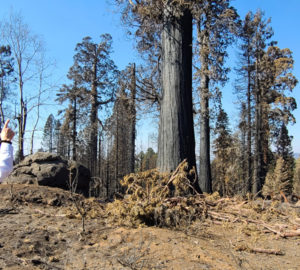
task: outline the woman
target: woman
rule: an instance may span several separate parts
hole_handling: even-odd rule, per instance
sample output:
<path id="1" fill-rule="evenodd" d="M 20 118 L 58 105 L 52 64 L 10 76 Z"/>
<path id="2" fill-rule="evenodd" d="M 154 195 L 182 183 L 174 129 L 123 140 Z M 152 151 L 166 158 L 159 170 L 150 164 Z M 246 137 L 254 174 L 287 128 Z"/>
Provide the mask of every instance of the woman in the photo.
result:
<path id="1" fill-rule="evenodd" d="M 10 120 L 7 120 L 1 132 L 1 136 L 0 157 L 0 182 L 2 182 L 5 177 L 7 177 L 12 170 L 13 168 L 13 151 L 12 142 L 11 142 L 15 134 L 8 126 Z"/>

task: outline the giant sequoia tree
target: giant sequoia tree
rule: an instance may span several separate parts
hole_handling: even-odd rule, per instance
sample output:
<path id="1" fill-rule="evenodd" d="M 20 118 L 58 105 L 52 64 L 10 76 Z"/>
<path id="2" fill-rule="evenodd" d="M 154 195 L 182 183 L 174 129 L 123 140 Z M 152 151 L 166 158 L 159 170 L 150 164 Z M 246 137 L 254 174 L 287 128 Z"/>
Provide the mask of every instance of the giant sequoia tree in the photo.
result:
<path id="1" fill-rule="evenodd" d="M 76 72 L 79 77 L 79 83 L 85 97 L 90 102 L 90 110 L 89 114 L 90 118 L 89 135 L 89 165 L 92 175 L 96 175 L 98 144 L 98 128 L 100 119 L 98 117 L 98 111 L 105 105 L 113 101 L 115 89 L 115 85 L 118 72 L 116 66 L 111 58 L 112 46 L 112 37 L 108 34 L 103 34 L 99 43 L 94 43 L 90 37 L 85 37 L 82 42 L 77 44 L 75 49 L 76 53 L 74 57 L 75 62 L 77 63 Z"/>
<path id="2" fill-rule="evenodd" d="M 195 145 L 193 121 L 192 88 L 192 16 L 189 9 L 176 10 L 172 5 L 164 7 L 164 24 L 162 32 L 162 93 L 159 131 L 158 154 L 158 167 L 163 171 L 173 171 L 183 159 L 187 159 L 190 166 L 195 166 Z"/>
<path id="3" fill-rule="evenodd" d="M 158 166 L 161 171 L 173 171 L 183 159 L 187 159 L 190 167 L 195 167 L 196 163 L 195 156 L 195 145 L 193 119 L 192 87 L 192 15 L 189 6 L 193 1 L 158 1 L 154 2 L 146 1 L 116 1 L 124 6 L 123 12 L 131 12 L 135 21 L 139 23 L 139 29 L 146 29 L 145 26 L 150 25 L 154 23 L 160 26 L 161 32 L 161 58 L 162 63 L 161 70 L 162 92 L 160 99 L 160 122 L 159 127 L 158 158 Z M 199 190 L 198 183 L 195 183 L 197 189 Z M 137 35 L 141 32 L 137 30 Z"/>

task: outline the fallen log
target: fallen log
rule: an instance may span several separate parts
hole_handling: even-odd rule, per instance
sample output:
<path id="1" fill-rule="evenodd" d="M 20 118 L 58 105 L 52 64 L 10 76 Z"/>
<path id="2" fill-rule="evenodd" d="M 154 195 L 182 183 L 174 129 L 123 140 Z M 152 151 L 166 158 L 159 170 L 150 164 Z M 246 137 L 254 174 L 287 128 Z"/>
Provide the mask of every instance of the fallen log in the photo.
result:
<path id="1" fill-rule="evenodd" d="M 249 248 L 251 253 L 262 253 L 276 255 L 286 255 L 280 250 L 274 249 L 270 249 L 256 248 Z"/>
<path id="2" fill-rule="evenodd" d="M 259 248 L 251 247 L 244 245 L 242 245 L 235 248 L 236 251 L 245 251 L 253 253 L 261 253 L 273 255 L 286 255 L 281 250 L 277 249 L 271 249 Z"/>

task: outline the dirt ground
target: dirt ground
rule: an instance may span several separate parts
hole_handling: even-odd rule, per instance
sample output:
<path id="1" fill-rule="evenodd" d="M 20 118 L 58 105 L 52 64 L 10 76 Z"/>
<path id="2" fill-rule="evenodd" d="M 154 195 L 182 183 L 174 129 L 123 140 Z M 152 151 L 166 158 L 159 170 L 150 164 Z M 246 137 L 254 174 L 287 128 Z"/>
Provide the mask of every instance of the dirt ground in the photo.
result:
<path id="1" fill-rule="evenodd" d="M 185 228 L 164 228 L 140 226 L 136 228 L 127 227 L 112 223 L 107 215 L 105 210 L 106 204 L 95 199 L 87 199 L 83 201 L 87 214 L 83 230 L 82 219 L 75 205 L 71 200 L 68 192 L 59 189 L 30 185 L 7 185 L 1 184 L 0 192 L 0 269 L 55 269 L 197 269 L 254 269 L 295 270 L 300 269 L 300 238 L 298 234 L 300 225 L 300 210 L 298 206 L 277 205 L 272 208 L 273 217 L 269 208 L 267 217 L 265 210 L 256 211 L 254 215 L 245 216 L 246 210 L 250 213 L 249 202 L 236 202 L 236 206 L 229 205 L 241 213 L 241 217 L 233 220 L 227 218 L 231 210 L 226 212 L 226 207 L 219 212 L 210 212 L 219 217 L 214 219 L 208 217 L 204 220 L 194 222 Z M 290 232 L 296 233 L 295 237 Z"/>

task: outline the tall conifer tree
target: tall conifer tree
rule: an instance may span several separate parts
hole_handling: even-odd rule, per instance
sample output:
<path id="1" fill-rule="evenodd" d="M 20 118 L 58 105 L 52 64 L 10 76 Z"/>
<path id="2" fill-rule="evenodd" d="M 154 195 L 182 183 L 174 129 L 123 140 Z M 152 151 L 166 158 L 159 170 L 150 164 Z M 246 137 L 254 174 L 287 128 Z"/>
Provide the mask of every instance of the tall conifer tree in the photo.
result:
<path id="1" fill-rule="evenodd" d="M 116 81 L 118 73 L 116 66 L 111 58 L 112 48 L 112 37 L 108 34 L 101 35 L 99 44 L 94 43 L 90 37 L 83 38 L 82 42 L 77 44 L 75 49 L 76 53 L 74 59 L 77 64 L 77 73 L 80 77 L 79 81 L 80 86 L 83 90 L 84 95 L 90 106 L 89 116 L 90 120 L 89 133 L 89 166 L 92 176 L 95 176 L 97 172 L 98 148 L 98 132 L 99 122 L 98 111 L 105 105 L 113 101 L 114 97 Z"/>
<path id="2" fill-rule="evenodd" d="M 55 124 L 55 119 L 53 115 L 54 114 L 50 114 L 47 119 L 44 127 L 43 138 L 43 146 L 44 146 L 46 151 L 51 152 L 53 152 L 54 148 L 54 142 Z"/>
<path id="3" fill-rule="evenodd" d="M 197 50 L 199 63 L 200 67 L 197 70 L 196 75 L 200 81 L 199 89 L 200 99 L 200 158 L 199 181 L 201 189 L 205 192 L 212 192 L 211 168 L 210 162 L 210 110 L 209 102 L 212 96 L 213 90 L 212 86 L 220 84 L 223 85 L 227 80 L 227 74 L 229 69 L 224 67 L 225 60 L 227 56 L 227 47 L 233 41 L 234 35 L 238 21 L 238 16 L 234 8 L 230 6 L 230 0 L 208 0 L 204 1 L 196 1 L 193 7 L 193 13 L 195 17 L 197 26 Z"/>

